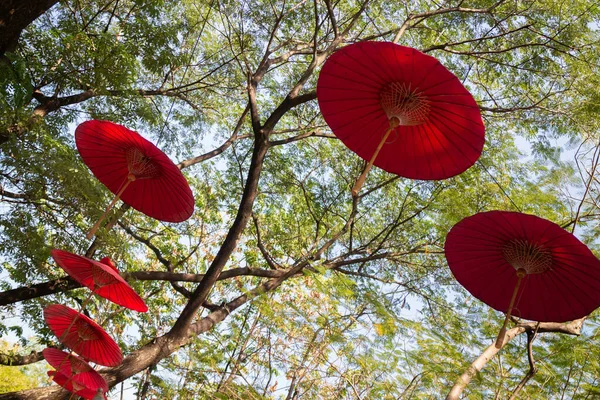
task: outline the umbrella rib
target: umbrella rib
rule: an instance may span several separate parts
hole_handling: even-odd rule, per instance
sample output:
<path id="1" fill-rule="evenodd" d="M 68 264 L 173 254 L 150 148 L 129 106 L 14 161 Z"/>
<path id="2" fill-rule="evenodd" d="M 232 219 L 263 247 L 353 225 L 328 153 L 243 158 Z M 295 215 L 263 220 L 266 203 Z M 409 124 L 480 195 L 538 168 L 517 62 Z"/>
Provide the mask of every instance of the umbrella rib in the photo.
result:
<path id="1" fill-rule="evenodd" d="M 427 130 L 424 123 L 420 125 L 416 126 L 417 130 L 421 132 L 421 136 L 425 136 L 420 142 L 422 146 L 423 150 L 424 158 L 425 162 L 429 169 L 430 175 L 428 176 L 434 176 L 433 161 L 431 156 L 427 155 L 426 148 L 426 144 L 429 144 L 433 154 L 437 161 L 437 164 L 443 167 L 443 163 L 441 162 L 440 157 L 433 144 L 430 132 L 427 132 Z"/>
<path id="2" fill-rule="evenodd" d="M 437 126 L 436 122 L 441 124 L 449 131 L 455 131 L 443 122 L 441 118 L 445 118 L 446 120 L 451 121 L 448 117 L 440 114 L 436 115 L 432 114 L 430 118 L 432 122 L 438 131 L 451 143 L 455 143 L 455 140 L 450 140 L 450 137 L 446 134 L 445 134 L 443 129 L 441 129 Z M 473 150 L 476 151 L 480 150 L 472 142 L 467 140 L 463 135 L 454 135 L 454 138 L 458 138 L 464 145 L 469 147 Z M 462 156 L 466 159 L 470 161 L 470 158 L 465 155 L 463 151 L 462 146 L 455 145 L 455 147 Z M 475 137 L 479 138 L 481 136 L 463 126 L 460 127 L 463 128 L 463 132 L 467 132 L 472 133 Z"/>
<path id="3" fill-rule="evenodd" d="M 362 127 L 364 127 L 378 120 L 378 119 L 382 119 L 383 112 L 379 113 L 379 112 L 374 111 L 363 115 L 361 118 L 363 119 L 366 117 L 371 117 L 371 119 L 370 119 L 364 123 L 363 123 Z M 349 121 L 343 124 L 336 127 L 336 130 L 343 130 L 348 126 L 352 125 L 356 125 L 356 121 L 355 120 L 353 121 Z M 355 135 L 360 133 L 356 130 L 349 135 L 346 137 L 349 138 Z M 385 121 L 386 125 L 388 122 L 386 117 Z M 337 134 L 335 135 L 337 136 L 341 139 Z"/>
<path id="4" fill-rule="evenodd" d="M 445 127 L 447 131 L 451 132 L 455 132 L 456 130 L 447 125 L 444 120 L 452 122 L 454 125 L 458 126 L 462 129 L 462 133 L 470 133 L 474 137 L 478 139 L 484 136 L 477 133 L 477 130 L 471 129 L 467 126 L 459 124 L 458 122 L 453 120 L 449 117 L 445 115 L 440 113 L 436 114 L 432 113 L 430 117 L 434 124 L 437 122 L 441 124 Z M 469 147 L 474 150 L 479 150 L 479 146 L 475 147 L 473 143 L 462 135 L 455 134 L 454 136 L 458 138 L 463 144 Z M 436 125 L 435 126 L 440 132 L 444 132 Z M 444 133 L 442 134 L 450 141 L 448 136 Z M 455 147 L 460 148 L 460 145 Z M 471 122 L 470 119 L 466 121 Z M 449 111 L 443 110 L 447 112 Z"/>
<path id="5" fill-rule="evenodd" d="M 356 70 L 349 68 L 345 63 L 340 63 L 332 57 L 328 60 L 339 67 L 352 72 L 353 74 L 357 74 Z M 321 70 L 321 74 L 332 76 L 345 80 L 352 81 L 356 81 L 353 79 L 351 79 L 346 76 L 334 74 L 325 69 Z M 372 82 L 374 85 L 381 86 L 383 85 L 383 83 L 373 79 L 365 74 L 361 76 L 367 79 L 367 80 Z M 352 61 L 356 62 L 356 60 L 346 54 L 344 56 L 352 59 Z M 360 80 L 357 82 L 361 82 Z M 360 83 L 363 84 L 365 83 Z"/>
<path id="6" fill-rule="evenodd" d="M 560 294 L 563 298 L 566 298 L 565 293 L 570 294 L 568 290 L 564 291 L 559 289 L 562 287 L 564 288 L 564 279 L 569 280 L 573 286 L 578 287 L 575 283 L 574 285 L 571 280 L 566 275 L 561 277 L 560 280 L 561 283 L 558 283 L 551 272 L 543 273 L 543 280 L 550 283 L 554 288 L 554 293 Z M 572 318 L 568 317 L 567 318 L 561 317 L 561 319 L 567 319 L 565 320 L 575 319 L 582 316 L 580 312 L 576 312 L 571 303 L 571 301 L 565 301 L 566 305 L 568 306 L 571 311 L 571 315 L 576 316 Z M 578 296 L 569 296 L 584 309 L 587 308 L 581 302 Z M 551 317 L 547 317 L 547 319 L 555 319 Z M 543 310 L 546 310 L 545 306 Z"/>

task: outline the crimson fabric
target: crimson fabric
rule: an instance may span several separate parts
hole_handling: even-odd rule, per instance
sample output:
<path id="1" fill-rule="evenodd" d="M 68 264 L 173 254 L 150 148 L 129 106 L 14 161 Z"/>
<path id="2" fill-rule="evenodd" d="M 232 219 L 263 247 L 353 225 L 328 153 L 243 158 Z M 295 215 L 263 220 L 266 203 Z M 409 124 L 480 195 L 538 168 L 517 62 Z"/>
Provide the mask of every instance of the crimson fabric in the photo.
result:
<path id="1" fill-rule="evenodd" d="M 75 355 L 69 354 L 58 349 L 52 348 L 47 348 L 42 351 L 43 356 L 47 362 L 61 374 L 68 378 L 71 377 L 95 393 L 100 387 L 105 393 L 109 390 L 106 382 L 102 376 L 97 372 L 83 359 Z"/>
<path id="2" fill-rule="evenodd" d="M 114 270 L 114 271 L 119 272 L 119 271 L 112 261 L 109 257 L 103 257 L 99 262 L 109 266 L 110 267 Z"/>
<path id="3" fill-rule="evenodd" d="M 514 239 L 527 241 L 543 248 L 551 255 L 552 263 L 550 269 L 544 272 L 526 275 L 522 280 L 512 314 L 518 317 L 536 321 L 549 322 L 564 322 L 584 317 L 600 306 L 600 262 L 587 247 L 573 235 L 554 223 L 532 215 L 502 211 L 490 211 L 481 213 L 465 218 L 454 226 L 447 235 L 445 246 L 445 253 L 448 264 L 458 282 L 477 298 L 498 311 L 506 312 L 518 278 L 514 267 L 507 262 L 503 253 L 503 248 Z"/>
<path id="4" fill-rule="evenodd" d="M 112 262 L 107 257 L 102 259 L 106 262 L 107 258 L 110 264 L 95 261 L 88 258 L 61 250 L 55 249 L 50 253 L 59 266 L 65 270 L 71 277 L 94 292 L 96 294 L 124 307 L 141 312 L 146 312 L 148 309 L 142 298 L 138 295 L 120 275 Z"/>
<path id="5" fill-rule="evenodd" d="M 55 334 L 61 343 L 68 347 L 81 356 L 86 359 L 101 365 L 108 366 L 117 366 L 123 361 L 123 356 L 119 347 L 115 341 L 96 323 L 86 316 L 68 307 L 58 304 L 54 304 L 46 307 L 43 312 L 45 322 Z"/>
<path id="6" fill-rule="evenodd" d="M 484 128 L 478 105 L 456 76 L 449 71 L 436 59 L 411 48 L 384 42 L 360 42 L 342 48 L 330 56 L 321 70 L 317 85 L 317 97 L 323 117 L 334 133 L 348 148 L 366 160 L 370 159 L 391 123 L 382 106 L 380 97 L 383 89 L 392 83 L 397 82 L 420 96 L 428 102 L 429 111 L 427 121 L 416 126 L 399 126 L 393 131 L 373 164 L 384 170 L 407 178 L 429 180 L 445 179 L 461 173 L 473 165 L 480 156 L 484 143 Z"/>
<path id="7" fill-rule="evenodd" d="M 47 373 L 49 377 L 51 377 L 53 381 L 62 387 L 70 392 L 75 394 L 85 399 L 93 400 L 97 393 L 97 389 L 92 389 L 84 383 L 80 381 L 81 376 L 75 376 L 70 378 L 60 372 L 56 371 L 48 371 Z M 88 373 L 84 373 L 80 375 L 84 375 Z M 103 398 L 107 398 L 104 395 Z"/>
<path id="8" fill-rule="evenodd" d="M 130 155 L 136 153 L 152 167 L 152 172 L 149 176 L 143 177 L 137 176 L 136 180 L 130 183 L 121 196 L 122 200 L 137 210 L 153 218 L 168 222 L 180 222 L 189 218 L 194 211 L 194 198 L 186 180 L 177 166 L 158 148 L 135 132 L 123 126 L 108 121 L 90 120 L 79 125 L 75 132 L 76 144 L 83 160 L 97 178 L 110 190 L 116 194 L 126 182 L 130 172 Z"/>

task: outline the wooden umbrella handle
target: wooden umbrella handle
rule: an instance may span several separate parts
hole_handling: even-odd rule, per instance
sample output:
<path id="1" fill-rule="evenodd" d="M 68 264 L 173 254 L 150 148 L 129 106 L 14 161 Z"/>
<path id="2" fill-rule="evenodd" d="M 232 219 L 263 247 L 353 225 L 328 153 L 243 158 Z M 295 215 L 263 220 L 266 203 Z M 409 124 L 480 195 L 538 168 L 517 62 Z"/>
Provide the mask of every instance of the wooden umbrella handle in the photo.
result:
<path id="1" fill-rule="evenodd" d="M 393 116 L 390 120 L 390 126 L 387 130 L 368 163 L 354 185 L 351 192 L 352 192 L 353 198 L 357 196 L 365 181 L 368 173 L 372 167 L 380 151 L 387 140 L 390 134 L 399 124 L 399 120 Z"/>
<path id="2" fill-rule="evenodd" d="M 495 344 L 495 348 L 500 349 L 501 348 L 505 337 L 507 325 L 511 315 L 517 295 L 521 282 L 523 278 L 526 274 L 525 270 L 519 269 L 517 272 L 518 279 L 513 292 L 506 315 L 503 325 L 498 335 Z"/>
<path id="3" fill-rule="evenodd" d="M 100 218 L 91 229 L 87 233 L 86 237 L 89 241 L 93 237 L 99 228 L 102 222 L 110 211 L 114 206 L 119 199 L 122 194 L 129 185 L 132 182 L 136 179 L 133 174 L 129 174 L 125 183 L 124 183 L 119 191 L 108 206 L 103 214 Z"/>

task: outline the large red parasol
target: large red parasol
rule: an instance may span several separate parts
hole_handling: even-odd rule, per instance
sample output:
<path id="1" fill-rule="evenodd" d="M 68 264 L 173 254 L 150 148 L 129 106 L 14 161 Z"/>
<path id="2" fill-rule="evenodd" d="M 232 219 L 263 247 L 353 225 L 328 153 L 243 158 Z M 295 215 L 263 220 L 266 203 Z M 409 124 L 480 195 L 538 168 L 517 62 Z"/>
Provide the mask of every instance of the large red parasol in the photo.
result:
<path id="1" fill-rule="evenodd" d="M 180 222 L 189 218 L 194 210 L 194 198 L 186 180 L 177 166 L 158 148 L 135 132 L 125 127 L 108 121 L 90 120 L 79 125 L 75 132 L 76 144 L 83 160 L 97 178 L 117 196 L 106 211 L 108 212 L 119 198 L 137 210 L 153 218 L 168 222 Z M 88 235 L 93 236 L 95 230 Z M 100 222 L 93 229 L 98 227 Z"/>
<path id="2" fill-rule="evenodd" d="M 85 399 L 93 400 L 98 398 L 98 389 L 93 389 L 89 387 L 84 383 L 80 381 L 79 377 L 75 376 L 73 377 L 69 377 L 60 372 L 56 371 L 48 371 L 47 373 L 50 378 L 55 382 L 62 387 L 70 392 L 75 394 Z M 100 395 L 101 400 L 107 397 Z"/>
<path id="3" fill-rule="evenodd" d="M 480 155 L 484 144 L 484 128 L 478 105 L 456 76 L 449 71 L 436 59 L 411 48 L 384 42 L 360 42 L 343 48 L 332 55 L 322 68 L 317 85 L 318 102 L 324 118 L 336 136 L 350 149 L 364 159 L 370 161 L 352 192 L 356 195 L 371 165 L 375 165 L 387 171 L 407 178 L 430 180 L 446 179 L 463 172 L 476 162 Z"/>
<path id="4" fill-rule="evenodd" d="M 119 347 L 115 341 L 97 324 L 89 318 L 68 307 L 58 304 L 54 304 L 46 307 L 43 312 L 45 321 L 61 342 L 78 354 L 86 359 L 98 364 L 111 367 L 119 365 L 123 361 L 123 356 Z"/>
<path id="5" fill-rule="evenodd" d="M 146 312 L 148 309 L 143 300 L 129 285 L 119 274 L 111 260 L 106 257 L 100 262 L 81 256 L 61 250 L 55 249 L 50 252 L 58 265 L 62 268 L 74 279 L 91 290 L 96 294 L 124 307 L 141 312 Z"/>
<path id="6" fill-rule="evenodd" d="M 100 387 L 105 393 L 109 390 L 106 382 L 102 376 L 97 372 L 84 360 L 76 355 L 70 354 L 54 348 L 47 348 L 41 351 L 46 361 L 61 374 L 68 378 L 74 379 L 79 383 L 96 393 Z"/>
<path id="7" fill-rule="evenodd" d="M 600 306 L 600 262 L 587 247 L 573 235 L 550 221 L 529 214 L 501 211 L 492 211 L 477 214 L 464 219 L 455 225 L 448 234 L 445 245 L 445 255 L 453 274 L 460 284 L 476 297 L 493 308 L 508 314 L 496 347 L 501 345 L 505 328 L 510 314 L 526 319 L 547 322 L 564 322 L 584 317 Z"/>

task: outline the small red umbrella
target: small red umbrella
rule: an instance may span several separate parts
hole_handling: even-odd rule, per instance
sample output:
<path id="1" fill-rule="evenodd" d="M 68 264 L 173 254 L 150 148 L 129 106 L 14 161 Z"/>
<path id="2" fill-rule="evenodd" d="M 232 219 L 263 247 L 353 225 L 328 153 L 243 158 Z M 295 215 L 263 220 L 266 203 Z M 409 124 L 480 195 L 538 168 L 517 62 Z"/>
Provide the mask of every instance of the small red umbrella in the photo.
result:
<path id="1" fill-rule="evenodd" d="M 79 125 L 75 132 L 76 144 L 83 160 L 97 178 L 116 195 L 103 216 L 88 234 L 88 239 L 94 235 L 104 217 L 119 198 L 137 210 L 153 218 L 167 222 L 182 222 L 190 217 L 194 209 L 194 199 L 188 183 L 177 166 L 158 148 L 135 132 L 125 127 L 108 121 L 90 120 Z"/>
<path id="2" fill-rule="evenodd" d="M 100 387 L 105 393 L 109 390 L 106 382 L 102 376 L 97 372 L 84 360 L 76 355 L 70 354 L 54 348 L 47 348 L 42 351 L 43 356 L 47 362 L 61 374 L 68 378 L 74 379 L 79 383 L 90 389 L 95 393 Z"/>
<path id="3" fill-rule="evenodd" d="M 123 356 L 119 347 L 115 341 L 96 323 L 89 318 L 68 307 L 58 304 L 54 304 L 46 307 L 43 312 L 45 321 L 50 328 L 62 343 L 84 358 L 98 364 L 111 367 L 119 365 L 123 361 Z"/>
<path id="4" fill-rule="evenodd" d="M 528 214 L 503 211 L 482 212 L 466 218 L 454 226 L 446 236 L 445 253 L 448 264 L 458 282 L 477 298 L 497 310 L 508 313 L 496 343 L 498 349 L 503 342 L 506 325 L 511 314 L 526 319 L 545 322 L 564 322 L 584 317 L 600 306 L 600 262 L 587 247 L 574 236 L 553 222 Z"/>
<path id="5" fill-rule="evenodd" d="M 411 48 L 384 42 L 359 42 L 345 47 L 333 54 L 326 62 L 321 70 L 317 85 L 318 102 L 323 116 L 335 135 L 350 149 L 369 162 L 353 189 L 353 195 L 357 194 L 372 164 L 387 171 L 407 178 L 429 180 L 447 179 L 463 172 L 476 162 L 480 155 L 484 144 L 484 128 L 478 105 L 456 76 L 449 71 L 436 59 Z M 393 131 L 391 142 L 385 143 Z"/>
<path id="6" fill-rule="evenodd" d="M 50 253 L 59 266 L 65 270 L 71 277 L 83 285 L 87 287 L 94 293 L 124 307 L 141 312 L 146 312 L 148 309 L 143 300 L 129 285 L 120 275 L 113 263 L 108 257 L 103 258 L 101 262 L 61 250 L 55 249 Z"/>
<path id="7" fill-rule="evenodd" d="M 85 399 L 94 400 L 98 398 L 98 389 L 93 389 L 89 387 L 84 383 L 79 380 L 79 377 L 69 377 L 60 372 L 56 371 L 48 371 L 47 373 L 50 378 L 56 383 L 61 386 L 68 391 L 77 395 Z M 100 399 L 104 399 L 107 398 L 103 395 L 100 395 Z"/>

